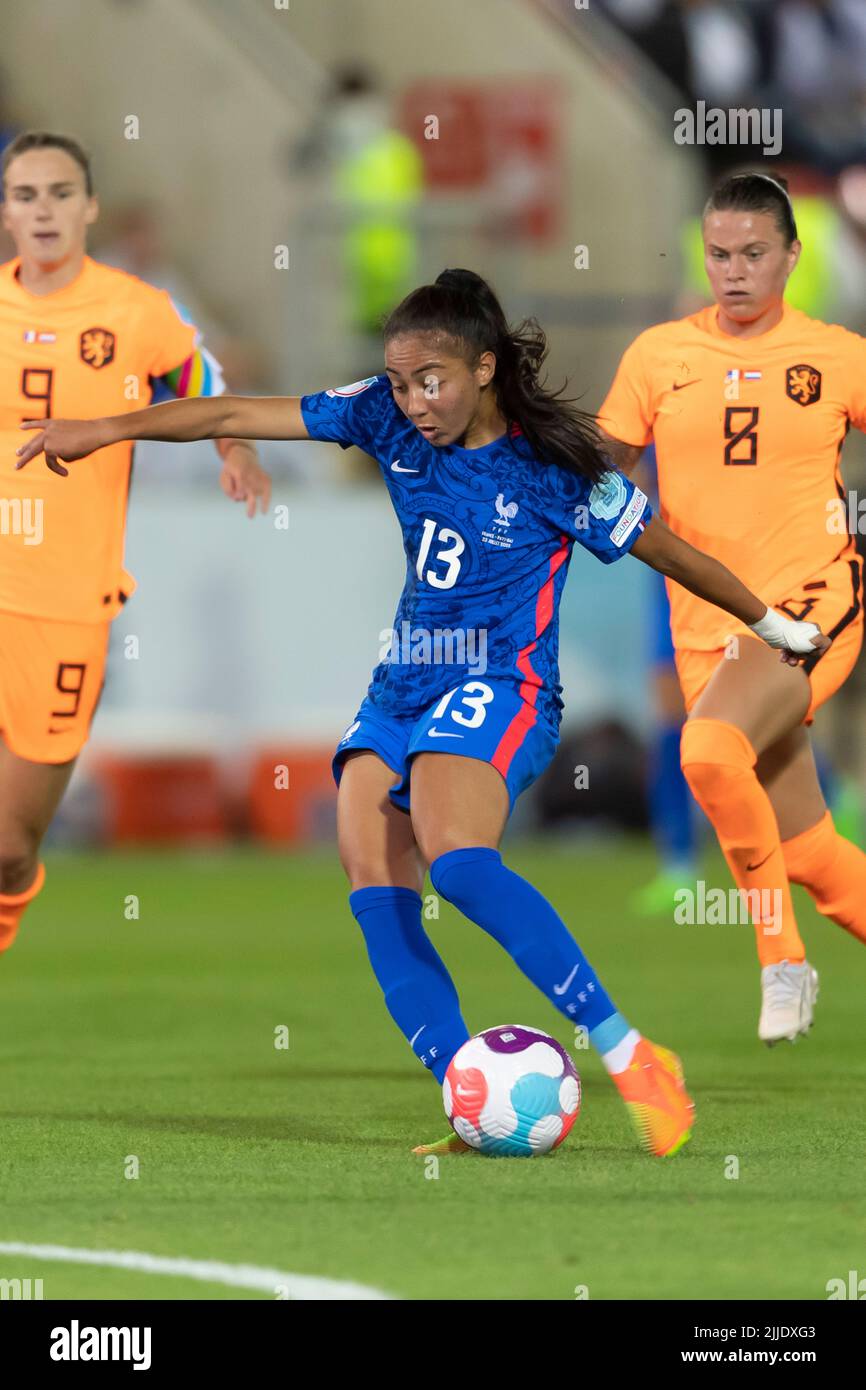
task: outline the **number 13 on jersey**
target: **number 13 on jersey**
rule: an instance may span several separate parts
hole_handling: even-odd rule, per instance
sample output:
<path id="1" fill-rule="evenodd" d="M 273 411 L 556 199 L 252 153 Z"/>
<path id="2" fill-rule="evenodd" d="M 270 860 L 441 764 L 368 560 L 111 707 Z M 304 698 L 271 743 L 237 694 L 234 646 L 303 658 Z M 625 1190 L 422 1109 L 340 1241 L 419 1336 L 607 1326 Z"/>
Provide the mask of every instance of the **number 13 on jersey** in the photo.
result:
<path id="1" fill-rule="evenodd" d="M 456 531 L 447 527 L 437 528 L 436 520 L 425 518 L 416 566 L 416 573 L 419 580 L 439 589 L 448 589 L 454 586 L 459 575 L 461 564 L 460 557 L 465 549 L 465 541 Z M 431 567 L 424 570 L 429 559 L 446 567 L 444 573 Z M 434 538 L 442 547 L 431 554 Z"/>

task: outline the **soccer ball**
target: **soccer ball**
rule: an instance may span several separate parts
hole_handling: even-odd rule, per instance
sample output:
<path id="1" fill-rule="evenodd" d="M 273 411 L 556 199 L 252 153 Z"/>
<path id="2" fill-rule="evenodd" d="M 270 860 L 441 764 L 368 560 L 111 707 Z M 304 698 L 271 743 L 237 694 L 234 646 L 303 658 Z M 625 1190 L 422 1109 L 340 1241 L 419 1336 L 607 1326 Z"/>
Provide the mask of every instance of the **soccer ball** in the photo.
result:
<path id="1" fill-rule="evenodd" d="M 443 1100 L 447 1117 L 458 1136 L 485 1155 L 531 1157 L 547 1153 L 563 1142 L 577 1118 L 582 1097 L 579 1074 L 565 1049 L 550 1036 L 536 1029 L 518 1025 L 508 1025 L 485 1030 L 467 1041 L 452 1058 L 443 1083 Z"/>

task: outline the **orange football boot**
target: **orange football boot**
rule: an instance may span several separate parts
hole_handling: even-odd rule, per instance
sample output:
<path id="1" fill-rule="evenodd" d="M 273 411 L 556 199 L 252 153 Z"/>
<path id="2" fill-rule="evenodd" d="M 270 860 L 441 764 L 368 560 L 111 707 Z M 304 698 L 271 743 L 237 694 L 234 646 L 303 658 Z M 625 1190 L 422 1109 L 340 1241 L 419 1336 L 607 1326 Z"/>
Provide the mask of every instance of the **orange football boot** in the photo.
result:
<path id="1" fill-rule="evenodd" d="M 643 1148 L 655 1156 L 672 1156 L 689 1140 L 693 1123 L 694 1105 L 686 1091 L 680 1059 L 671 1051 L 642 1038 L 636 1046 L 631 1063 L 624 1071 L 611 1075 L 629 1112 Z"/>

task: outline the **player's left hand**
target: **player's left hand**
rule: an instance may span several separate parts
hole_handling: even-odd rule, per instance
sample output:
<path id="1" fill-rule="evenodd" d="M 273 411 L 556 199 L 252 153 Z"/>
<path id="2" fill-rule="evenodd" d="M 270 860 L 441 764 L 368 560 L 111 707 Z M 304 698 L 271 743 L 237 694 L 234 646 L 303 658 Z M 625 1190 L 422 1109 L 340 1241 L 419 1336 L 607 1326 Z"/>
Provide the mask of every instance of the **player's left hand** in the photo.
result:
<path id="1" fill-rule="evenodd" d="M 752 625 L 752 630 L 770 646 L 782 650 L 782 663 L 794 666 L 815 653 L 826 651 L 831 644 L 831 639 L 821 632 L 820 628 L 814 623 L 793 620 L 768 607 L 764 618 Z"/>
<path id="2" fill-rule="evenodd" d="M 252 448 L 238 444 L 231 446 L 224 456 L 220 484 L 227 497 L 234 501 L 246 502 L 247 517 L 253 518 L 259 503 L 263 514 L 267 512 L 270 502 L 272 481 L 270 476 L 261 466 Z"/>

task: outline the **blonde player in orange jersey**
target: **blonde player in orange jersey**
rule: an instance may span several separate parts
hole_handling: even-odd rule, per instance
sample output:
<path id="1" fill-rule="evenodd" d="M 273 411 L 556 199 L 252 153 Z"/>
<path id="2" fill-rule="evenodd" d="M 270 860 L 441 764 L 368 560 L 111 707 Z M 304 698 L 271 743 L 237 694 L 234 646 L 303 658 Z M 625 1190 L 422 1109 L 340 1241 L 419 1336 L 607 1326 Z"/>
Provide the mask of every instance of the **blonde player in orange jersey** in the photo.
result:
<path id="1" fill-rule="evenodd" d="M 712 823 L 737 886 L 762 893 L 752 898 L 763 995 L 758 1037 L 769 1044 L 807 1032 L 812 1021 L 818 974 L 807 961 L 792 906 L 790 883 L 803 884 L 821 912 L 866 942 L 866 855 L 836 832 L 819 785 L 806 725 L 852 671 L 863 641 L 862 566 L 846 524 L 839 455 L 849 424 L 866 431 L 866 339 L 813 319 L 785 304 L 784 290 L 801 252 L 793 212 L 784 182 L 760 173 L 729 176 L 714 190 L 703 212 L 705 263 L 716 304 L 688 317 L 647 329 L 626 351 L 598 417 L 616 463 L 628 473 L 651 438 L 655 441 L 662 516 L 676 534 L 730 566 L 772 606 L 794 619 L 816 622 L 833 643 L 798 666 L 781 663 L 746 627 L 669 581 L 677 669 L 688 712 L 680 749 L 685 776 Z"/>
<path id="2" fill-rule="evenodd" d="M 149 401 L 153 382 L 163 381 L 175 395 L 218 395 L 224 389 L 218 365 L 199 343 L 198 331 L 181 317 L 168 294 L 85 255 L 87 229 L 99 216 L 88 157 L 75 140 L 42 132 L 24 132 L 3 153 L 3 220 L 19 255 L 0 267 L 0 830 L 0 953 L 13 943 L 23 912 L 45 882 L 38 848 L 69 781 L 77 754 L 85 742 L 102 686 L 110 622 L 136 586 L 123 566 L 123 544 L 132 447 L 124 442 L 99 450 L 92 469 L 64 480 L 48 471 L 25 476 L 15 469 L 22 419 L 91 412 L 135 410 Z M 220 483 L 230 499 L 246 501 L 249 515 L 268 505 L 269 481 L 249 441 L 215 440 L 223 465 Z"/>

